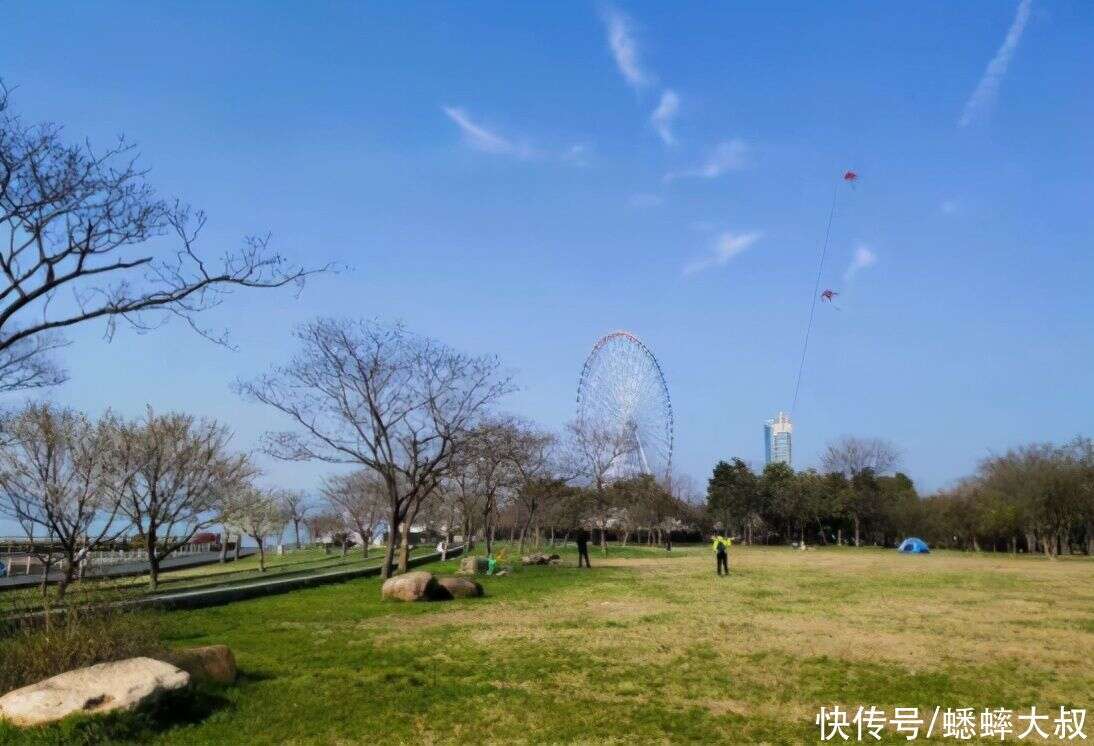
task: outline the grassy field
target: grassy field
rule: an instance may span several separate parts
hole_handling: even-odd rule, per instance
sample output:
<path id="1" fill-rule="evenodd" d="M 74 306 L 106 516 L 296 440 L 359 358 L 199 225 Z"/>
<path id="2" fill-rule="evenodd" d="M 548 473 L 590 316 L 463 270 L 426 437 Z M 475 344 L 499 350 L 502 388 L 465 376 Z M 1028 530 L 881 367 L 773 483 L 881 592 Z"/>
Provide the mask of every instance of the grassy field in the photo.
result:
<path id="1" fill-rule="evenodd" d="M 1059 559 L 947 553 L 903 557 L 890 550 L 733 548 L 731 577 L 717 578 L 708 549 L 613 549 L 605 561 L 594 551 L 592 571 L 577 570 L 570 554 L 566 566 L 526 568 L 504 578 L 486 578 L 486 598 L 429 604 L 383 603 L 374 578 L 197 611 L 163 614 L 161 632 L 173 647 L 225 642 L 234 649 L 243 675 L 237 687 L 204 689 L 146 715 L 70 724 L 27 735 L 0 728 L 0 741 L 146 740 L 168 744 L 261 743 L 651 742 L 817 742 L 816 713 L 820 705 L 875 705 L 889 712 L 896 706 L 1040 709 L 1094 706 L 1094 562 L 1082 557 Z"/>

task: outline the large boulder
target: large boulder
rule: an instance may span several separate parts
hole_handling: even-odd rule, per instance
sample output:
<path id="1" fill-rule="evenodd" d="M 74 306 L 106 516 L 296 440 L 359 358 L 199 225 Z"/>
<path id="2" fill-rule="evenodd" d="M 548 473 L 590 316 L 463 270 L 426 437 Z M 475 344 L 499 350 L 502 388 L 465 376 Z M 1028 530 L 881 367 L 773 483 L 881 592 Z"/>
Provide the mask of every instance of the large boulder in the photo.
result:
<path id="1" fill-rule="evenodd" d="M 489 567 L 489 563 L 487 557 L 475 556 L 466 556 L 461 559 L 458 574 L 465 575 L 486 574 Z"/>
<path id="2" fill-rule="evenodd" d="M 173 665 L 146 657 L 138 657 L 125 660 L 105 663 L 66 672 L 34 684 L 9 692 L 0 698 L 0 717 L 18 726 L 31 726 L 50 723 L 75 714 L 98 714 L 122 710 L 131 710 L 153 701 L 164 693 L 184 688 L 190 683 L 190 674 Z"/>
<path id="3" fill-rule="evenodd" d="M 382 585 L 382 598 L 406 601 L 434 600 L 439 594 L 437 581 L 431 573 L 423 571 L 412 571 L 387 579 Z"/>
<path id="4" fill-rule="evenodd" d="M 168 661 L 190 674 L 193 681 L 233 684 L 237 676 L 237 669 L 234 655 L 229 647 L 223 644 L 189 648 L 173 652 Z"/>
<path id="5" fill-rule="evenodd" d="M 483 586 L 479 583 L 468 578 L 460 577 L 442 577 L 437 579 L 438 586 L 446 591 L 453 598 L 481 597 L 484 593 Z"/>

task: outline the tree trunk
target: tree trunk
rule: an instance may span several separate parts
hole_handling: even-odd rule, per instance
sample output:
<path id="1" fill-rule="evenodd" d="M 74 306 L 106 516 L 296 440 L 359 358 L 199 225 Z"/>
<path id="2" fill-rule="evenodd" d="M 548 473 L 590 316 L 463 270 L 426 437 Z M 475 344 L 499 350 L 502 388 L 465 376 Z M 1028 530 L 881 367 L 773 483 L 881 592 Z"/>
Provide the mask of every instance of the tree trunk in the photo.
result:
<path id="1" fill-rule="evenodd" d="M 348 555 L 348 536 L 343 535 L 341 539 L 341 557 L 344 558 Z"/>
<path id="2" fill-rule="evenodd" d="M 238 561 L 240 558 L 242 539 L 243 538 L 242 534 L 237 534 L 235 543 L 234 548 L 234 560 Z"/>
<path id="3" fill-rule="evenodd" d="M 158 585 L 158 578 L 160 570 L 160 563 L 161 559 L 156 551 L 150 549 L 148 553 L 149 571 L 149 587 L 152 592 L 156 592 Z"/>
<path id="4" fill-rule="evenodd" d="M 362 539 L 362 547 L 363 557 L 368 559 L 369 553 L 369 545 L 371 541 L 371 532 L 359 531 L 360 535 Z"/>
<path id="5" fill-rule="evenodd" d="M 556 543 L 555 528 L 552 522 L 550 529 L 550 547 L 554 548 Z M 1090 553 L 1088 550 L 1088 554 Z"/>
<path id="6" fill-rule="evenodd" d="M 840 527 L 837 531 L 837 546 L 841 546 L 843 545 L 842 536 L 842 527 Z"/>
<path id="7" fill-rule="evenodd" d="M 854 539 L 854 545 L 859 548 L 860 545 L 860 523 L 858 515 L 853 515 Z"/>
<path id="8" fill-rule="evenodd" d="M 407 572 L 408 568 L 410 550 L 409 546 L 410 520 L 409 516 L 403 522 L 400 528 L 400 543 L 398 565 L 398 572 L 403 573 Z"/>
<path id="9" fill-rule="evenodd" d="M 463 528 L 463 543 L 466 551 L 470 552 L 474 547 L 470 522 L 470 518 L 468 517 L 464 519 Z"/>
<path id="10" fill-rule="evenodd" d="M 299 521 L 295 519 L 293 521 L 296 546 L 297 550 L 301 549 L 300 529 Z"/>
<path id="11" fill-rule="evenodd" d="M 58 601 L 63 601 L 68 587 L 72 580 L 73 576 L 73 562 L 67 559 L 62 561 L 61 566 L 61 577 L 57 585 L 57 592 L 56 597 Z"/>
<path id="12" fill-rule="evenodd" d="M 976 535 L 971 535 L 971 542 L 973 549 L 973 551 L 979 553 L 981 550 Z"/>
<path id="13" fill-rule="evenodd" d="M 219 556 L 219 563 L 223 564 L 227 562 L 227 548 L 229 541 L 229 537 L 227 531 L 222 530 L 221 535 L 221 544 Z"/>
<path id="14" fill-rule="evenodd" d="M 392 508 L 389 516 L 387 538 L 385 553 L 381 574 L 381 578 L 386 579 L 392 576 L 395 550 L 396 533 L 399 525 L 399 517 L 397 508 Z"/>
<path id="15" fill-rule="evenodd" d="M 1094 555 L 1094 521 L 1087 521 L 1086 526 L 1086 555 Z"/>
<path id="16" fill-rule="evenodd" d="M 259 570 L 263 573 L 266 571 L 264 542 L 262 537 L 251 537 L 255 538 L 258 546 L 259 558 Z"/>

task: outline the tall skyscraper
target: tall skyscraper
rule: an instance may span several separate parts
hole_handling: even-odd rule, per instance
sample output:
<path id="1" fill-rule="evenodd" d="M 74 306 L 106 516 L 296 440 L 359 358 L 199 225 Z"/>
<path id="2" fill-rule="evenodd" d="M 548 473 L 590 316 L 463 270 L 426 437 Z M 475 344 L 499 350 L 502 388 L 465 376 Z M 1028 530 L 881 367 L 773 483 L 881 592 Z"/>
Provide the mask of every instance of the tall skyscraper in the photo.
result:
<path id="1" fill-rule="evenodd" d="M 780 411 L 775 419 L 767 420 L 764 427 L 765 453 L 765 465 L 775 462 L 780 462 L 792 467 L 792 438 L 793 426 L 788 415 Z"/>

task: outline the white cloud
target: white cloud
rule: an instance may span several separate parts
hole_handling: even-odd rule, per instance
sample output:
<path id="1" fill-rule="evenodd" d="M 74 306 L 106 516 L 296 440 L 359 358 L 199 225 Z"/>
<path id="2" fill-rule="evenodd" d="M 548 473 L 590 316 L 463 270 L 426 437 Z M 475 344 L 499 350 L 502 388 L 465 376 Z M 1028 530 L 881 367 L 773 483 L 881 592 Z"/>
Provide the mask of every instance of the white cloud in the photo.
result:
<path id="1" fill-rule="evenodd" d="M 976 88 L 966 103 L 958 123 L 959 127 L 965 127 L 973 121 L 978 113 L 989 107 L 994 102 L 1006 71 L 1019 43 L 1030 16 L 1032 0 L 1020 0 L 1014 19 L 1002 44 L 988 65 Z"/>
<path id="2" fill-rule="evenodd" d="M 716 178 L 730 171 L 742 169 L 745 165 L 748 146 L 743 140 L 733 139 L 718 144 L 704 163 L 697 168 L 684 171 L 666 174 L 665 181 L 671 181 L 679 178 L 692 177 L 710 179 Z"/>
<path id="3" fill-rule="evenodd" d="M 616 8 L 609 6 L 604 9 L 602 16 L 607 30 L 609 47 L 619 70 L 626 82 L 634 88 L 640 88 L 650 85 L 653 81 L 653 77 L 643 70 L 639 61 L 638 45 L 634 37 L 632 21 L 628 16 Z"/>
<path id="4" fill-rule="evenodd" d="M 673 121 L 679 112 L 680 98 L 673 90 L 667 89 L 662 92 L 659 104 L 651 116 L 651 124 L 666 145 L 674 145 L 676 141 L 672 128 Z"/>
<path id="5" fill-rule="evenodd" d="M 664 203 L 664 199 L 660 195 L 648 193 L 638 193 L 631 196 L 629 200 L 630 207 L 639 209 L 659 207 Z"/>
<path id="6" fill-rule="evenodd" d="M 459 107 L 443 106 L 442 110 L 459 128 L 467 145 L 477 150 L 493 154 L 513 156 L 519 158 L 529 158 L 535 153 L 529 146 L 515 142 L 499 134 L 472 120 L 465 110 Z"/>
<path id="7" fill-rule="evenodd" d="M 876 254 L 864 244 L 859 244 L 855 252 L 854 257 L 844 273 L 844 284 L 849 284 L 857 273 L 876 264 L 877 260 Z"/>
<path id="8" fill-rule="evenodd" d="M 736 234 L 726 231 L 719 235 L 712 251 L 709 256 L 688 263 L 683 269 L 683 275 L 688 276 L 716 266 L 722 266 L 751 246 L 763 236 L 762 231 L 754 231 L 740 234 Z"/>

